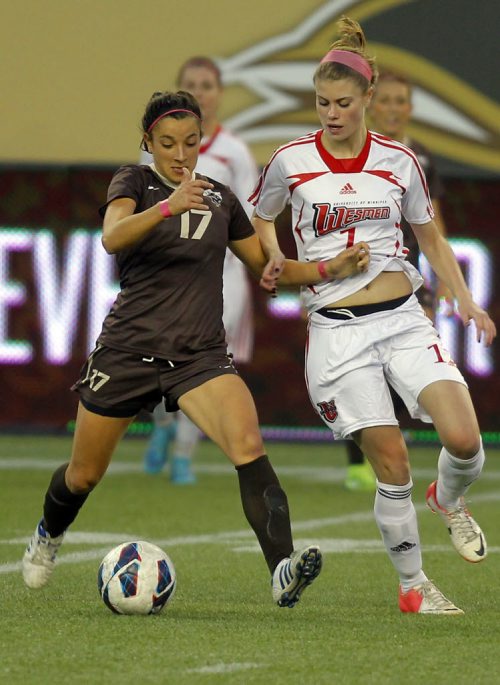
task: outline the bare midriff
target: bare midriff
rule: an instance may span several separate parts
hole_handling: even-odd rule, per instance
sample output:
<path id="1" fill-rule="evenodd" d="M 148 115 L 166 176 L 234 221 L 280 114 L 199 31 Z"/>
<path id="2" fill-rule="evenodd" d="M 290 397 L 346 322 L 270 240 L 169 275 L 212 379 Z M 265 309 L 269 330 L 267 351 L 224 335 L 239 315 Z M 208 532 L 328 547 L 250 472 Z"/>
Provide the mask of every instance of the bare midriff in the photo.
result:
<path id="1" fill-rule="evenodd" d="M 327 305 L 327 307 L 345 307 L 378 303 L 399 298 L 412 293 L 413 288 L 407 276 L 401 271 L 396 272 L 382 272 L 370 282 L 367 286 L 347 297 Z"/>

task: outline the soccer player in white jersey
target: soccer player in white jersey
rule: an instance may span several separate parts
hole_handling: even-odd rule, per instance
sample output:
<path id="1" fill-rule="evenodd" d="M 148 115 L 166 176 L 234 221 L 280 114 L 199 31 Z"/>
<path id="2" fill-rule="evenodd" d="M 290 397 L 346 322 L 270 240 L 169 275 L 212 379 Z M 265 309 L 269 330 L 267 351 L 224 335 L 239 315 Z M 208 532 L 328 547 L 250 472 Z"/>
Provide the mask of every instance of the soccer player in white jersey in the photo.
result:
<path id="1" fill-rule="evenodd" d="M 486 539 L 464 504 L 464 496 L 470 484 L 479 477 L 485 460 L 479 428 L 466 383 L 413 294 L 423 282 L 419 273 L 407 260 L 400 224 L 404 215 L 436 274 L 453 292 L 463 324 L 475 326 L 478 343 L 490 344 L 497 333 L 491 318 L 472 299 L 450 246 L 435 225 L 425 177 L 414 153 L 404 145 L 367 130 L 364 117 L 377 77 L 375 60 L 366 54 L 364 33 L 358 23 L 344 16 L 339 22 L 339 39 L 332 45 L 315 72 L 316 106 L 322 129 L 279 148 L 264 169 L 251 200 L 256 206 L 255 226 L 269 260 L 262 278 L 270 285 L 280 272 L 283 261 L 273 221 L 289 200 L 292 206 L 292 228 L 300 261 L 322 260 L 361 239 L 370 245 L 371 260 L 368 271 L 343 281 L 332 280 L 303 288 L 304 301 L 309 313 L 308 339 L 306 353 L 306 382 L 313 406 L 337 438 L 354 438 L 370 461 L 377 477 L 374 513 L 386 550 L 399 576 L 399 605 L 402 612 L 445 614 L 463 613 L 436 588 L 423 571 L 416 513 L 411 499 L 412 485 L 407 449 L 395 416 L 388 385 L 399 393 L 412 416 L 433 423 L 443 445 L 439 456 L 437 480 L 427 488 L 427 505 L 443 519 L 457 552 L 468 561 L 479 562 L 486 558 Z"/>
<path id="2" fill-rule="evenodd" d="M 218 119 L 218 111 L 223 95 L 223 88 L 220 69 L 212 59 L 202 56 L 189 58 L 181 67 L 177 77 L 178 87 L 193 94 L 199 103 L 203 117 L 203 136 L 196 171 L 229 186 L 241 202 L 249 217 L 253 214 L 253 206 L 248 201 L 248 196 L 255 186 L 258 176 L 257 166 L 246 144 L 221 125 Z M 159 473 L 166 463 L 170 445 L 175 435 L 175 440 L 170 461 L 170 477 L 172 482 L 178 484 L 190 484 L 195 482 L 195 476 L 192 470 L 192 457 L 201 434 L 198 429 L 181 411 L 176 415 L 166 413 L 164 406 L 160 403 L 153 413 L 154 428 L 145 454 L 144 463 L 145 470 L 150 473 Z M 250 284 L 244 264 L 227 249 L 223 272 L 224 322 L 229 350 L 236 363 L 249 363 L 252 357 L 254 336 L 253 313 Z M 150 164 L 151 156 L 144 152 L 140 162 Z"/>

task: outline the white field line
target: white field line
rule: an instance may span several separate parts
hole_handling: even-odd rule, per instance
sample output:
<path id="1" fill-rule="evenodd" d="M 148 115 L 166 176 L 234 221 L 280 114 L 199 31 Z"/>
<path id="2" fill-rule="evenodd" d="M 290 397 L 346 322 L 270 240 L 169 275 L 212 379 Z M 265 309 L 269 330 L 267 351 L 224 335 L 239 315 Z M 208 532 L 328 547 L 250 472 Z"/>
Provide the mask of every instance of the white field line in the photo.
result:
<path id="1" fill-rule="evenodd" d="M 280 475 L 318 482 L 343 482 L 346 472 L 346 467 L 310 466 L 296 466 L 276 465 L 276 470 Z M 40 459 L 26 458 L 0 458 L 0 470 L 18 470 L 53 471 L 61 465 L 61 460 Z M 221 460 L 220 464 L 194 464 L 194 471 L 200 474 L 235 476 L 235 472 L 231 464 Z M 116 461 L 112 462 L 106 475 L 115 475 L 139 473 L 143 473 L 143 465 L 139 459 L 137 463 Z M 414 480 L 435 479 L 437 474 L 437 456 L 436 458 L 436 468 L 412 468 L 412 476 Z M 500 481 L 500 470 L 488 470 L 488 463 L 481 476 L 481 481 Z"/>
<path id="2" fill-rule="evenodd" d="M 251 669 L 262 668 L 265 664 L 251 663 L 220 663 L 212 665 L 208 665 L 201 667 L 186 670 L 186 673 L 209 674 L 222 674 L 238 672 Z"/>
<path id="3" fill-rule="evenodd" d="M 315 538 L 315 543 L 320 545 L 322 552 L 339 554 L 344 553 L 386 553 L 381 541 L 342 540 L 325 538 Z M 78 564 L 102 559 L 111 548 L 107 546 L 82 552 L 67 553 L 58 557 L 57 565 Z M 434 552 L 445 553 L 450 552 L 456 554 L 454 548 L 450 545 L 422 545 L 422 553 Z M 0 575 L 21 572 L 21 561 L 0 564 Z M 261 553 L 260 548 L 257 543 L 245 546 L 233 547 L 231 551 L 238 553 Z M 297 546 L 303 546 L 310 543 L 310 539 L 295 539 Z M 500 547 L 491 547 L 487 548 L 489 554 L 500 552 Z M 170 550 L 163 541 L 154 540 L 155 544 Z M 365 545 L 360 547 L 360 543 L 369 543 Z"/>
<path id="4" fill-rule="evenodd" d="M 356 553 L 360 554 L 375 553 L 387 553 L 381 539 L 366 540 L 357 539 L 333 538 L 314 538 L 313 542 L 319 545 L 323 554 L 330 553 L 338 554 L 347 553 Z M 424 554 L 432 552 L 446 553 L 451 551 L 455 556 L 457 553 L 450 543 L 446 544 L 432 545 L 422 545 L 421 549 Z M 255 544 L 236 547 L 232 549 L 233 552 L 242 553 L 257 553 L 261 551 L 257 542 L 253 543 Z M 294 538 L 294 543 L 297 548 L 305 547 L 306 545 L 311 544 L 311 539 Z M 500 552 L 500 546 L 493 547 L 488 545 L 488 554 L 496 553 Z"/>
<path id="5" fill-rule="evenodd" d="M 58 564 L 74 564 L 102 558 L 113 545 L 128 540 L 138 540 L 144 537 L 127 534 L 119 535 L 115 533 L 86 533 L 69 531 L 63 549 L 72 544 L 92 544 L 93 548 L 86 551 L 63 553 L 58 558 Z M 254 541 L 254 534 L 251 529 L 236 531 L 230 531 L 208 534 L 159 539 L 150 541 L 168 550 L 181 546 L 204 544 L 228 544 L 235 551 L 258 551 L 259 547 Z M 373 517 L 372 509 L 338 516 L 294 522 L 293 527 L 294 533 L 316 530 L 332 526 L 344 526 L 351 523 L 372 521 Z M 325 538 L 324 543 L 325 551 L 352 552 L 351 544 L 343 540 Z M 473 498 L 473 503 L 496 502 L 500 501 L 500 492 L 481 493 Z M 20 571 L 21 561 L 0 564 L 0 574 Z M 30 537 L 0 540 L 0 545 L 25 545 Z M 377 541 L 378 547 L 375 547 L 375 541 L 368 540 L 364 551 L 384 551 L 381 541 Z M 454 551 L 450 545 L 422 547 L 424 551 Z M 415 504 L 415 509 L 420 512 L 427 509 L 425 504 Z M 498 552 L 500 548 L 490 547 L 489 552 Z M 357 539 L 356 544 L 360 547 L 364 542 Z M 99 547 L 94 546 L 96 542 L 101 543 Z"/>

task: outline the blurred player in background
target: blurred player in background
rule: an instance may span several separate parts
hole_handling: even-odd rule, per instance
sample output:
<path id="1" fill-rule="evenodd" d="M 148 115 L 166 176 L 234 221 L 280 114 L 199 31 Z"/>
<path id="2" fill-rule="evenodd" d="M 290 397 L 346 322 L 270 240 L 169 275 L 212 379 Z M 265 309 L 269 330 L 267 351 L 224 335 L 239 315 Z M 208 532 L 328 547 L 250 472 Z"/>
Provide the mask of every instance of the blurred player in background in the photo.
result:
<path id="1" fill-rule="evenodd" d="M 293 230 L 299 261 L 326 259 L 360 239 L 371 245 L 369 270 L 342 281 L 332 280 L 302 288 L 303 300 L 310 314 L 306 352 L 306 383 L 313 407 L 338 439 L 354 438 L 369 460 L 377 476 L 374 514 L 386 551 L 399 577 L 399 607 L 402 612 L 449 615 L 464 613 L 443 595 L 423 571 L 417 516 L 412 500 L 412 482 L 408 452 L 394 412 L 389 385 L 402 397 L 412 417 L 433 423 L 443 446 L 439 454 L 437 480 L 429 485 L 426 496 L 428 506 L 443 519 L 457 553 L 474 564 L 486 558 L 487 550 L 484 534 L 465 506 L 464 496 L 471 484 L 480 476 L 485 458 L 479 427 L 467 385 L 414 294 L 424 281 L 413 265 L 407 262 L 400 216 L 404 214 L 432 268 L 453 292 L 463 324 L 475 326 L 478 343 L 491 344 L 497 332 L 488 314 L 474 302 L 453 251 L 437 227 L 423 171 L 412 149 L 366 129 L 365 116 L 378 77 L 374 59 L 367 54 L 364 34 L 358 22 L 342 16 L 338 26 L 340 36 L 321 61 L 315 73 L 316 109 L 322 128 L 280 147 L 265 167 L 252 198 L 255 205 L 254 224 L 269 260 L 262 277 L 270 286 L 284 259 L 277 239 L 274 221 L 291 197 Z"/>
<path id="2" fill-rule="evenodd" d="M 258 539 L 272 577 L 272 596 L 277 605 L 291 607 L 321 570 L 321 552 L 315 544 L 294 552 L 287 500 L 265 451 L 253 398 L 228 355 L 223 319 L 223 266 L 228 246 L 259 277 L 267 263 L 258 238 L 240 202 L 227 186 L 194 172 L 201 143 L 202 127 L 200 106 L 190 92 L 155 93 L 147 105 L 142 119 L 143 145 L 153 156 L 152 165 L 124 165 L 113 175 L 105 205 L 99 210 L 103 219 L 102 241 L 107 253 L 116 255 L 121 289 L 104 322 L 98 341 L 73 389 L 80 395 L 70 462 L 59 467 L 53 474 L 44 500 L 43 515 L 24 554 L 22 565 L 24 581 L 29 588 L 42 588 L 49 580 L 66 531 L 109 466 L 115 448 L 137 414 L 164 401 L 170 410 L 182 409 L 225 454 L 237 469 L 243 511 Z M 285 284 L 320 283 L 328 278 L 343 279 L 368 268 L 369 249 L 360 243 L 320 266 L 288 260 L 283 271 Z M 272 292 L 274 285 L 261 284 Z"/>
<path id="3" fill-rule="evenodd" d="M 177 77 L 177 87 L 193 94 L 199 103 L 202 114 L 203 137 L 198 160 L 197 171 L 229 186 L 238 198 L 249 217 L 253 212 L 253 206 L 246 200 L 256 184 L 258 176 L 257 166 L 246 144 L 223 127 L 218 120 L 218 112 L 223 95 L 223 88 L 220 69 L 212 59 L 202 56 L 189 58 L 181 67 Z M 189 484 L 195 482 L 195 476 L 192 470 L 192 457 L 201 435 L 198 428 L 181 412 L 174 414 L 167 413 L 162 402 L 153 412 L 153 429 L 144 458 L 144 467 L 147 473 L 160 473 L 169 457 L 171 482 L 178 484 Z M 224 265 L 224 313 L 223 318 L 229 352 L 237 364 L 247 363 L 252 359 L 254 332 L 251 289 L 245 267 L 228 248 Z M 151 157 L 145 152 L 141 158 L 141 163 L 151 163 Z M 168 454 L 173 443 L 172 455 Z"/>
<path id="4" fill-rule="evenodd" d="M 443 236 L 447 234 L 441 210 L 440 200 L 444 193 L 444 189 L 431 153 L 419 142 L 410 138 L 407 129 L 412 113 L 412 86 L 406 78 L 395 73 L 386 71 L 380 73 L 368 111 L 370 128 L 387 137 L 402 143 L 414 151 L 425 174 L 434 210 L 434 221 Z M 348 467 L 345 485 L 349 490 L 375 490 L 376 484 L 373 471 L 356 443 L 351 440 L 346 443 L 348 458 Z M 431 288 L 431 284 L 424 284 L 416 293 L 418 299 L 428 316 L 433 320 L 437 306 L 445 307 L 450 314 L 453 312 L 452 294 L 438 278 L 435 292 Z M 404 244 L 409 251 L 406 259 L 418 269 L 420 252 L 416 237 L 406 219 L 402 217 L 401 228 L 404 235 Z M 393 393 L 393 398 L 397 415 L 404 411 L 404 404 L 400 398 Z"/>

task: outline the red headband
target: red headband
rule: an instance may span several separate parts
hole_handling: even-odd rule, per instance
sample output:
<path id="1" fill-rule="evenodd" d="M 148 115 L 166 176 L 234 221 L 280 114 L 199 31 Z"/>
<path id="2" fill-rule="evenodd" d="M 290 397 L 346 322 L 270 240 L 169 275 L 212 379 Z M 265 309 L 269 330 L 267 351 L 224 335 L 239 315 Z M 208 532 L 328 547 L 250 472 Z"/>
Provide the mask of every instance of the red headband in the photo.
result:
<path id="1" fill-rule="evenodd" d="M 156 124 L 162 119 L 167 116 L 177 112 L 184 112 L 189 114 L 195 117 L 201 121 L 200 117 L 194 112 L 190 110 L 186 109 L 173 109 L 165 112 L 156 118 L 151 125 L 146 129 L 148 134 Z"/>
<path id="2" fill-rule="evenodd" d="M 335 62 L 347 66 L 356 71 L 364 77 L 371 83 L 373 73 L 368 61 L 360 55 L 354 52 L 343 50 L 331 50 L 325 55 L 321 61 L 321 63 L 330 62 Z"/>

